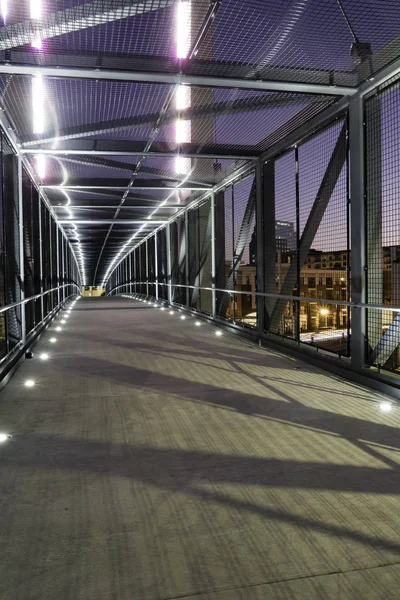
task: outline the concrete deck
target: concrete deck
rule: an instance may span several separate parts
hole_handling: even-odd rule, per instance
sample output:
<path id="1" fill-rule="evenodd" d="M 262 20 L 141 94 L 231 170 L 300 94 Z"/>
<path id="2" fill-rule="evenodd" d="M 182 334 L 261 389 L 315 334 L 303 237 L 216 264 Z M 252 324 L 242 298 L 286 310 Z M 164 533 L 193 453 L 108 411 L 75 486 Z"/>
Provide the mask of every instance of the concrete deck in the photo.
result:
<path id="1" fill-rule="evenodd" d="M 380 395 L 277 353 L 261 350 L 230 334 L 216 338 L 214 325 L 195 326 L 195 320 L 125 299 L 80 299 L 62 332 L 54 333 L 55 325 L 44 335 L 34 352 L 49 351 L 50 361 L 27 360 L 0 396 L 0 430 L 12 434 L 12 439 L 0 446 L 1 494 L 0 598 L 22 600 L 157 600 L 192 598 L 197 600 L 378 599 L 400 598 L 400 408 L 384 415 L 379 409 Z M 27 378 L 36 380 L 34 388 L 23 387 Z M 52 334 L 57 336 L 57 344 L 48 342 Z"/>

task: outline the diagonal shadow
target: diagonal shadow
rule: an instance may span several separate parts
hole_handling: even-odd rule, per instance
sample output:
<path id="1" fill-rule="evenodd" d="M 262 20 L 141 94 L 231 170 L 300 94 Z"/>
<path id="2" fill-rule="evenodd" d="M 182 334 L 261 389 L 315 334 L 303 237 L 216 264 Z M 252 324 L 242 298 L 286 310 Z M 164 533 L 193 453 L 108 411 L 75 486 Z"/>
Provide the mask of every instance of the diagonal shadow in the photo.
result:
<path id="1" fill-rule="evenodd" d="M 280 460 L 243 456 L 221 455 L 199 452 L 98 442 L 29 434 L 19 439 L 15 448 L 13 443 L 5 447 L 2 464 L 9 468 L 79 471 L 132 479 L 176 493 L 182 493 L 197 497 L 208 502 L 219 502 L 240 511 L 251 512 L 268 519 L 295 525 L 301 528 L 355 541 L 374 548 L 400 553 L 400 544 L 378 536 L 373 536 L 344 526 L 327 523 L 275 508 L 260 506 L 199 487 L 203 484 L 237 484 L 241 486 L 256 485 L 262 487 L 341 491 L 357 493 L 396 494 L 400 493 L 400 472 L 389 469 Z M 47 460 L 50 454 L 53 461 Z"/>

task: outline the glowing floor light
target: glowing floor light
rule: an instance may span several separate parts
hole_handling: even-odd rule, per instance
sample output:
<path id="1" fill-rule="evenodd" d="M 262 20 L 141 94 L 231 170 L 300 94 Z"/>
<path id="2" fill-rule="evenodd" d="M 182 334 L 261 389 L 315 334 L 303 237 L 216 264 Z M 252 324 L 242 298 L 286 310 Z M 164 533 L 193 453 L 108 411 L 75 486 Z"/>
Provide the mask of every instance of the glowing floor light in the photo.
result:
<path id="1" fill-rule="evenodd" d="M 5 442 L 9 439 L 10 439 L 11 436 L 8 435 L 4 433 L 0 433 L 0 443 L 4 443 Z"/>
<path id="2" fill-rule="evenodd" d="M 222 336 L 222 332 L 218 330 L 215 332 L 216 337 L 217 336 Z"/>
<path id="3" fill-rule="evenodd" d="M 392 410 L 392 405 L 390 402 L 386 401 L 380 403 L 380 408 L 382 412 L 387 413 L 391 412 Z"/>
<path id="4" fill-rule="evenodd" d="M 47 360 L 48 360 L 49 356 L 48 353 L 44 353 L 40 354 L 40 359 L 44 361 Z"/>
<path id="5" fill-rule="evenodd" d="M 49 339 L 50 343 L 56 343 L 57 339 L 54 337 L 53 337 Z"/>
<path id="6" fill-rule="evenodd" d="M 33 380 L 26 380 L 24 384 L 26 388 L 27 387 L 30 388 L 34 386 L 35 385 L 35 381 Z"/>

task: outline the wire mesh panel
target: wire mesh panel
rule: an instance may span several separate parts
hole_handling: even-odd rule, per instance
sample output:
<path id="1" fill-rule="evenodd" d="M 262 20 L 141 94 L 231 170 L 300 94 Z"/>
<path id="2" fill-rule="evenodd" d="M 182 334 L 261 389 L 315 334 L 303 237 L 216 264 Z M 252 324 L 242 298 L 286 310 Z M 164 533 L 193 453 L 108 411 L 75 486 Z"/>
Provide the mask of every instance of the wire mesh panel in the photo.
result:
<path id="1" fill-rule="evenodd" d="M 186 257 L 187 247 L 185 229 L 185 221 L 184 217 L 181 217 L 170 224 L 170 236 L 171 258 L 171 284 L 173 285 L 172 290 L 172 301 L 177 304 L 186 305 L 186 291 L 183 286 L 187 285 L 186 276 Z"/>
<path id="2" fill-rule="evenodd" d="M 241 324 L 255 327 L 257 323 L 257 317 L 255 301 L 250 294 L 233 294 L 233 290 L 242 291 L 255 291 L 256 287 L 254 246 L 255 242 L 255 180 L 253 176 L 241 181 L 225 191 L 224 196 L 224 221 L 223 230 L 225 238 L 224 249 L 219 248 L 217 252 L 217 278 L 229 292 L 217 294 L 217 312 L 219 316 Z M 216 205 L 216 227 L 220 228 L 218 215 L 219 209 Z M 224 279 L 222 282 L 221 269 L 224 269 Z M 224 255 L 224 266 L 221 261 L 222 251 Z M 253 253 L 254 264 L 251 264 L 251 257 Z"/>
<path id="3" fill-rule="evenodd" d="M 349 309 L 332 301 L 349 301 L 349 281 L 350 267 L 347 159 L 347 136 L 346 125 L 341 121 L 323 131 L 276 160 L 273 171 L 275 196 L 275 234 L 275 261 L 275 269 L 273 263 L 267 266 L 266 277 L 271 279 L 275 271 L 276 293 L 285 296 L 305 297 L 310 300 L 300 302 L 296 300 L 279 299 L 267 301 L 269 316 L 267 323 L 270 332 L 320 347 L 342 355 L 349 355 Z"/>
<path id="4" fill-rule="evenodd" d="M 390 307 L 400 307 L 400 208 L 398 194 L 400 179 L 400 82 L 395 80 L 378 90 L 365 101 L 366 144 L 366 171 L 365 178 L 366 190 L 367 284 L 367 303 Z M 367 362 L 395 372 L 400 372 L 400 312 L 369 309 L 367 313 L 366 348 Z"/>
<path id="5" fill-rule="evenodd" d="M 10 304 L 21 300 L 21 292 L 19 230 L 18 181 L 18 170 L 17 159 L 7 141 L 3 137 L 3 182 L 4 204 L 5 236 L 5 252 L 6 256 L 5 265 L 6 293 L 6 304 Z M 20 342 L 22 333 L 21 324 L 21 307 L 19 306 L 7 311 L 8 352 Z"/>

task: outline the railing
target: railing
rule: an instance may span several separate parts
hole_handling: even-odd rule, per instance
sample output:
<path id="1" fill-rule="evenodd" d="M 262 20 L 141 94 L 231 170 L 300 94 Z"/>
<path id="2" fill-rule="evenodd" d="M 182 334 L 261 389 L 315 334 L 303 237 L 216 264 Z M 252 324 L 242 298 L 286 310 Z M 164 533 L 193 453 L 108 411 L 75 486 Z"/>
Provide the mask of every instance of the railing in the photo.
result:
<path id="1" fill-rule="evenodd" d="M 4 353 L 0 358 L 0 380 L 2 379 L 15 362 L 29 347 L 33 341 L 67 302 L 72 297 L 76 295 L 74 293 L 64 296 L 59 302 L 46 312 L 43 303 L 43 299 L 50 294 L 54 294 L 64 289 L 71 288 L 76 288 L 78 294 L 81 291 L 78 285 L 73 282 L 49 289 L 42 293 L 34 295 L 16 302 L 0 307 L 0 352 Z M 26 319 L 26 307 L 32 303 L 33 305 L 32 319 Z M 35 303 L 40 299 L 40 305 L 35 312 Z M 12 327 L 14 332 L 9 332 Z"/>
<path id="2" fill-rule="evenodd" d="M 120 292 L 140 297 L 149 298 L 194 312 L 205 314 L 219 322 L 229 323 L 233 327 L 245 328 L 256 337 L 265 336 L 283 340 L 290 340 L 298 345 L 325 351 L 341 358 L 351 358 L 351 320 L 354 310 L 377 311 L 392 313 L 394 318 L 400 313 L 400 307 L 388 306 L 339 300 L 258 292 L 247 290 L 229 290 L 221 288 L 196 286 L 143 281 L 138 282 L 128 282 L 116 286 L 109 290 L 107 295 Z M 191 305 L 190 292 L 208 293 L 207 302 L 199 305 Z M 268 300 L 275 306 L 282 300 L 280 317 L 270 320 L 268 314 Z M 391 368 L 390 364 L 384 365 L 377 362 L 370 362 L 366 367 L 375 366 L 378 370 L 384 369 L 398 373 L 398 368 Z M 225 302 L 226 311 L 224 315 L 217 314 L 224 295 L 229 297 Z M 260 320 L 260 311 L 264 305 L 266 310 Z M 186 293 L 175 293 L 177 289 L 184 289 Z M 168 293 L 160 294 L 161 289 L 165 289 Z M 242 301 L 246 297 L 247 305 Z M 203 308 L 208 303 L 208 309 Z M 368 338 L 364 337 L 367 345 Z"/>

